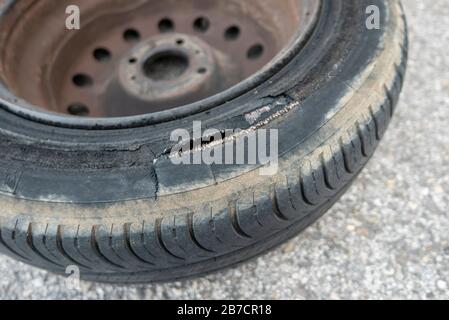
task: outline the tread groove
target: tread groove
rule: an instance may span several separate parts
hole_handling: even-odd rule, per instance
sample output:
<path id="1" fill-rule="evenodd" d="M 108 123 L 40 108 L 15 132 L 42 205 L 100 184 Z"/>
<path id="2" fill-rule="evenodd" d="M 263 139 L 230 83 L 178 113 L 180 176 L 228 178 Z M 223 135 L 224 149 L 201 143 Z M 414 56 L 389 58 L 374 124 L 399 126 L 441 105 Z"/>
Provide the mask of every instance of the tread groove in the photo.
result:
<path id="1" fill-rule="evenodd" d="M 35 247 L 33 237 L 32 223 L 29 223 L 28 226 L 26 236 L 26 242 L 29 247 L 29 249 L 33 252 L 41 259 L 45 262 L 51 265 L 55 265 L 61 268 L 64 268 L 64 266 L 51 260 L 44 255 Z"/>
<path id="2" fill-rule="evenodd" d="M 0 244 L 7 250 L 14 255 L 18 257 L 23 260 L 27 261 L 31 261 L 32 260 L 28 258 L 17 252 L 8 245 L 5 241 L 3 237 L 2 231 L 0 227 Z"/>
<path id="3" fill-rule="evenodd" d="M 188 231 L 190 238 L 195 245 L 202 250 L 208 253 L 215 253 L 215 251 L 208 249 L 202 245 L 200 243 L 196 237 L 193 224 L 193 219 L 194 213 L 192 212 L 187 215 L 187 225 Z"/>
<path id="4" fill-rule="evenodd" d="M 157 241 L 159 245 L 167 254 L 176 259 L 184 261 L 185 259 L 176 255 L 173 253 L 168 249 L 163 241 L 162 234 L 162 219 L 160 218 L 159 217 L 156 221 L 156 235 Z"/>
<path id="5" fill-rule="evenodd" d="M 333 190 L 335 189 L 332 185 L 330 181 L 329 170 L 327 167 L 324 155 L 324 153 L 321 153 L 320 157 L 322 172 L 323 170 L 323 175 L 326 188 L 330 189 L 328 190 Z"/>
<path id="6" fill-rule="evenodd" d="M 276 218 L 281 221 L 284 222 L 288 222 L 290 219 L 281 212 L 283 211 L 281 211 L 278 199 L 278 195 L 276 190 L 276 186 L 273 186 L 272 189 L 271 193 L 271 197 L 270 197 L 272 201 L 273 212 Z"/>
<path id="7" fill-rule="evenodd" d="M 120 269 L 124 269 L 124 267 L 115 263 L 106 257 L 101 251 L 100 247 L 96 238 L 96 230 L 97 226 L 93 226 L 91 230 L 91 247 L 96 256 L 105 263 Z"/>
<path id="8" fill-rule="evenodd" d="M 252 239 L 252 237 L 245 232 L 240 225 L 237 212 L 236 201 L 231 201 L 228 206 L 228 210 L 231 220 L 231 225 L 236 234 L 241 237 L 247 239 Z"/>
<path id="9" fill-rule="evenodd" d="M 56 241 L 56 246 L 61 255 L 71 262 L 75 265 L 88 269 L 92 269 L 91 268 L 81 263 L 72 257 L 70 255 L 65 249 L 62 242 L 62 232 L 61 227 L 59 224 L 57 227 L 56 234 L 55 243 Z"/>
<path id="10" fill-rule="evenodd" d="M 132 247 L 132 245 L 130 237 L 130 228 L 131 224 L 129 223 L 127 223 L 123 225 L 124 239 L 125 246 L 128 252 L 136 259 L 140 262 L 151 266 L 155 266 L 155 264 L 142 258 L 136 253 Z"/>

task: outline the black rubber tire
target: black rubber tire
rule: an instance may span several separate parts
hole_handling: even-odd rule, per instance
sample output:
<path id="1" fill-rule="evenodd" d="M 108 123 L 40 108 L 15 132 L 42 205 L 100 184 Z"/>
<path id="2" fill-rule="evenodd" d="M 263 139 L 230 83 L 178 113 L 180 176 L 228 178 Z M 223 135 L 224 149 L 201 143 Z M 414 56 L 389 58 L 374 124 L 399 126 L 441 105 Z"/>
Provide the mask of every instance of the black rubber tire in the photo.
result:
<path id="1" fill-rule="evenodd" d="M 324 0 L 315 31 L 299 53 L 269 80 L 255 89 L 210 110 L 181 119 L 127 129 L 103 130 L 83 130 L 40 123 L 0 108 L 0 250 L 8 255 L 29 264 L 62 274 L 72 265 L 80 267 L 82 278 L 95 281 L 130 283 L 173 280 L 202 274 L 226 267 L 258 255 L 292 237 L 319 218 L 344 192 L 372 155 L 384 133 L 393 114 L 402 86 L 407 61 L 407 35 L 405 18 L 398 0 Z M 268 104 L 271 110 L 260 117 L 260 127 L 279 130 L 279 172 L 273 176 L 260 176 L 257 166 L 175 166 L 167 158 L 165 151 L 172 146 L 169 133 L 175 128 L 191 128 L 193 120 L 201 120 L 204 127 L 221 129 L 250 128 L 244 116 Z M 367 6 L 375 4 L 381 9 L 381 30 L 368 30 L 365 25 Z"/>

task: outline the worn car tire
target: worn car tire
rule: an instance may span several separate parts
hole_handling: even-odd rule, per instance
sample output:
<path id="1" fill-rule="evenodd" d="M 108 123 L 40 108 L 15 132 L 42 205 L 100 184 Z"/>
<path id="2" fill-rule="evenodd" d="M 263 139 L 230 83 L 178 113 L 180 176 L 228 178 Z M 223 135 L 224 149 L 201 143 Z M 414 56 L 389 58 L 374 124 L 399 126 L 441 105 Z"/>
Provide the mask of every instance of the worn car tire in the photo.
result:
<path id="1" fill-rule="evenodd" d="M 61 274 L 71 265 L 79 267 L 83 279 L 105 282 L 130 283 L 171 280 L 199 275 L 223 268 L 256 256 L 296 235 L 322 215 L 344 192 L 370 158 L 384 134 L 393 115 L 403 82 L 407 57 L 407 34 L 404 14 L 398 1 L 382 0 L 324 0 L 314 32 L 298 53 L 268 81 L 224 104 L 192 115 L 155 124 L 140 124 L 132 128 L 96 129 L 70 128 L 42 122 L 0 105 L 0 251 L 23 262 Z M 166 151 L 171 147 L 170 132 L 175 128 L 190 128 L 194 120 L 202 120 L 204 127 L 223 129 L 241 128 L 251 130 L 256 127 L 279 130 L 279 171 L 273 176 L 259 175 L 259 166 L 175 165 L 168 159 Z M 366 26 L 366 7 L 375 4 L 381 11 L 381 29 L 369 30 Z M 269 107 L 261 116 L 257 125 L 247 123 L 245 116 L 265 106 Z"/>

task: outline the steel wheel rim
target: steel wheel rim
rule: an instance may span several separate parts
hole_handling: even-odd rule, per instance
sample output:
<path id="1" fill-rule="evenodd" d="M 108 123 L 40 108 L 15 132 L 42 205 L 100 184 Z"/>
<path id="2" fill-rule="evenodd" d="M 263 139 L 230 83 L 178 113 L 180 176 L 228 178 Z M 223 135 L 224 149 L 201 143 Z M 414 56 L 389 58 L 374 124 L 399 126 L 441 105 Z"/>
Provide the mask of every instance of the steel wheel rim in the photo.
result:
<path id="1" fill-rule="evenodd" d="M 183 117 L 208 110 L 226 101 L 231 100 L 244 93 L 256 87 L 268 79 L 277 72 L 291 60 L 301 49 L 314 29 L 319 15 L 320 4 L 316 1 L 298 0 L 304 8 L 304 25 L 293 33 L 294 35 L 287 45 L 280 51 L 266 64 L 261 69 L 223 91 L 219 92 L 215 94 L 187 104 L 166 110 L 138 115 L 104 118 L 106 117 L 79 117 L 67 116 L 43 109 L 18 97 L 3 84 L 0 87 L 0 106 L 4 109 L 25 118 L 35 121 L 60 127 L 90 129 L 111 129 L 136 127 L 163 122 Z M 16 1 L 10 1 L 1 8 L 0 15 L 0 20 L 6 16 Z"/>

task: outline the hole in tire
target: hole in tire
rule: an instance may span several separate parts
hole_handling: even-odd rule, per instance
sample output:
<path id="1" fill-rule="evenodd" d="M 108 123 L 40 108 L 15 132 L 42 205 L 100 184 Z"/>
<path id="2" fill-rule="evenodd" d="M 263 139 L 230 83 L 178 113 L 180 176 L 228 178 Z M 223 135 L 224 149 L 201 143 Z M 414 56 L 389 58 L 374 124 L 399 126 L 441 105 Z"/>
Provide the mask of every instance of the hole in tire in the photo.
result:
<path id="1" fill-rule="evenodd" d="M 143 67 L 143 71 L 146 76 L 151 79 L 155 81 L 168 81 L 173 80 L 179 77 L 186 71 L 189 66 L 189 61 L 187 56 L 180 52 L 174 51 L 165 51 L 156 54 L 150 57 L 144 62 Z"/>

